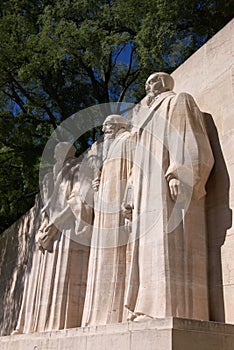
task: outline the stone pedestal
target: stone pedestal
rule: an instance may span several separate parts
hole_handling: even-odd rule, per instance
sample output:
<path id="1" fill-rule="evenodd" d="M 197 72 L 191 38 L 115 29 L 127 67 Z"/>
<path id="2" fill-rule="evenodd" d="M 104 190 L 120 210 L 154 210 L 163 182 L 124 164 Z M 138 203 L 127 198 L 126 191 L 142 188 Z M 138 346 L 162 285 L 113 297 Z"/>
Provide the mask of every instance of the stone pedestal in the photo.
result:
<path id="1" fill-rule="evenodd" d="M 0 338 L 0 350 L 62 350 L 121 350 L 220 350 L 233 350 L 234 338 L 234 325 L 212 322 L 173 318 L 169 317 L 164 319 L 157 319 L 140 323 L 128 323 L 93 327 L 77 328 L 65 330 L 24 335 L 5 336 Z"/>

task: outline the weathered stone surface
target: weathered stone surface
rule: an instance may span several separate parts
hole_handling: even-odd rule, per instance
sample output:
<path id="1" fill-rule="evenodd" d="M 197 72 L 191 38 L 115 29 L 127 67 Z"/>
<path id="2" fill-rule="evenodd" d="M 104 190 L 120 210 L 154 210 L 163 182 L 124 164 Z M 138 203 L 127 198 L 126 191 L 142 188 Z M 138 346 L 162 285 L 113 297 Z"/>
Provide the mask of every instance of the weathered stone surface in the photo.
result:
<path id="1" fill-rule="evenodd" d="M 25 280 L 27 275 L 31 269 L 33 254 L 35 250 L 35 236 L 40 224 L 40 202 L 37 197 L 34 207 L 8 229 L 0 236 L 0 305 L 0 335 L 8 334 L 13 330 L 16 325 L 22 300 Z"/>
<path id="2" fill-rule="evenodd" d="M 186 91 L 193 95 L 201 108 L 213 116 L 206 115 L 205 120 L 213 152 L 215 153 L 216 163 L 207 186 L 208 197 L 206 203 L 208 213 L 207 224 L 208 230 L 209 270 L 210 316 L 212 320 L 224 321 L 224 315 L 227 322 L 234 322 L 234 262 L 233 258 L 234 244 L 234 229 L 227 231 L 231 224 L 231 213 L 228 206 L 233 207 L 234 194 L 233 187 L 234 180 L 233 169 L 233 153 L 232 149 L 233 141 L 232 116 L 233 100 L 233 45 L 230 41 L 230 34 L 233 30 L 234 20 L 177 70 L 173 74 L 176 81 L 176 92 Z M 168 325 L 161 327 L 158 320 L 148 322 L 117 325 L 110 327 L 100 327 L 77 329 L 62 332 L 42 333 L 28 336 L 22 335 L 14 338 L 10 337 L 2 338 L 0 342 L 4 350 L 19 349 L 30 349 L 34 346 L 41 349 L 70 349 L 74 346 L 84 349 L 94 348 L 94 344 L 98 344 L 96 348 L 108 349 L 116 344 L 116 348 L 137 349 L 145 348 L 150 349 L 179 349 L 183 348 L 204 350 L 213 349 L 218 350 L 222 349 L 229 350 L 234 343 L 232 327 L 211 323 L 173 319 L 173 328 Z M 6 334 L 14 327 L 19 309 L 23 286 L 25 273 L 30 271 L 31 264 L 30 260 L 34 249 L 33 238 L 37 224 L 37 208 L 32 211 L 15 225 L 1 239 L 2 245 L 1 278 L 6 289 L 3 293 L 1 323 L 2 334 Z M 13 233 L 19 229 L 19 247 Z M 222 248 L 222 271 L 221 267 L 221 246 Z M 218 130 L 216 134 L 215 124 Z M 225 316 L 223 308 L 225 304 Z"/>
<path id="3" fill-rule="evenodd" d="M 208 207 L 209 211 L 207 220 L 208 224 L 208 242 L 210 261 L 209 265 L 210 285 L 210 306 L 212 310 L 211 319 L 218 321 L 224 321 L 224 312 L 226 322 L 234 323 L 234 259 L 232 258 L 234 250 L 234 228 L 232 220 L 234 207 L 234 157 L 233 149 L 234 139 L 233 117 L 234 75 L 234 19 L 202 47 L 172 74 L 176 82 L 175 91 L 180 92 L 185 91 L 191 93 L 195 98 L 199 106 L 203 111 L 211 114 L 218 133 L 218 138 L 213 134 L 213 145 L 216 149 L 216 163 L 211 181 L 208 183 L 213 193 L 208 199 Z M 217 262 L 222 260 L 222 271 L 217 270 Z M 225 304 L 225 310 L 222 311 L 222 307 L 221 303 Z M 220 298 L 223 300 L 220 304 Z"/>
<path id="4" fill-rule="evenodd" d="M 153 350 L 232 350 L 234 341 L 234 326 L 220 323 L 174 318 L 164 318 L 141 323 L 135 322 L 102 326 L 95 326 L 65 330 L 39 333 L 27 335 L 9 336 L 0 338 L 0 346 L 1 350 L 29 350 L 33 349 L 42 350 L 75 350 L 79 349 L 86 350 L 117 350 L 121 349 L 126 350 L 143 350 L 141 349 Z"/>
<path id="5" fill-rule="evenodd" d="M 86 210 L 86 204 L 81 201 L 79 193 L 81 185 L 81 181 L 77 174 L 80 165 L 75 155 L 75 148 L 69 142 L 59 142 L 56 146 L 54 152 L 56 162 L 53 168 L 53 172 L 48 173 L 52 179 L 51 189 L 47 185 L 43 193 L 44 206 L 40 214 L 40 218 L 42 223 L 38 230 L 36 242 L 37 242 L 37 247 L 34 252 L 31 270 L 27 274 L 21 308 L 15 332 L 20 333 L 31 333 L 49 330 L 55 330 L 80 326 L 83 309 L 86 287 L 87 271 L 87 267 L 89 255 L 89 246 L 82 245 L 77 241 L 77 237 L 84 227 L 92 224 L 92 208 Z M 77 219 L 73 212 L 79 212 Z M 73 201 L 75 195 L 76 197 L 76 203 Z M 85 218 L 81 215 L 85 212 Z"/>
<path id="6" fill-rule="evenodd" d="M 128 238 L 128 233 L 125 228 L 125 220 L 121 206 L 124 198 L 126 184 L 131 168 L 130 133 L 127 129 L 127 124 L 126 120 L 118 115 L 110 115 L 105 120 L 103 127 L 104 135 L 103 150 L 103 166 L 100 172 L 100 181 L 94 181 L 97 192 L 95 208 L 95 215 L 91 243 L 88 274 L 86 296 L 82 321 L 82 325 L 100 325 L 110 323 L 122 322 L 124 309 L 124 298 L 126 267 L 126 249 Z"/>
<path id="7" fill-rule="evenodd" d="M 130 279 L 131 283 L 126 298 L 126 305 L 136 318 L 146 316 L 155 318 L 169 316 L 209 320 L 207 264 L 207 245 L 204 201 L 206 196 L 205 186 L 214 163 L 210 144 L 204 124 L 203 115 L 194 101 L 192 96 L 186 93 L 176 94 L 172 91 L 173 87 L 173 79 L 166 73 L 158 72 L 151 75 L 146 82 L 146 97 L 134 108 L 132 121 L 133 131 L 136 135 L 136 147 L 133 164 L 133 190 L 134 196 L 132 234 L 134 238 L 134 247 L 131 267 L 132 275 Z"/>

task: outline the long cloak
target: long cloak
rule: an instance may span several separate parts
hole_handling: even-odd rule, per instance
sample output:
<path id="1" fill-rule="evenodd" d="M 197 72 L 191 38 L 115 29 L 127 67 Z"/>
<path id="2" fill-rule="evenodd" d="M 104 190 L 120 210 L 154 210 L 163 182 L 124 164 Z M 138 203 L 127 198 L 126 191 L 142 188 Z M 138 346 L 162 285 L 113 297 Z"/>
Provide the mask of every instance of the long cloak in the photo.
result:
<path id="1" fill-rule="evenodd" d="M 208 299 L 207 264 L 207 251 L 204 201 L 205 193 L 205 185 L 213 164 L 213 156 L 203 122 L 202 114 L 191 96 L 185 93 L 176 95 L 172 92 L 166 92 L 159 95 L 148 110 L 138 106 L 133 118 L 134 130 L 137 135 L 137 146 L 134 159 L 133 177 L 134 195 L 133 230 L 134 243 L 131 266 L 131 270 L 125 302 L 126 307 L 137 315 L 143 314 L 152 317 L 163 317 L 170 316 L 209 320 Z M 179 179 L 183 185 L 184 196 L 179 196 L 177 201 L 173 202 L 169 193 L 168 181 L 172 178 Z"/>
<path id="2" fill-rule="evenodd" d="M 25 286 L 21 309 L 16 329 L 20 333 L 30 333 L 76 327 L 80 326 L 83 310 L 86 287 L 87 272 L 89 252 L 89 247 L 81 244 L 77 243 L 75 216 L 71 216 L 54 238 L 53 249 L 52 253 L 46 251 L 43 253 L 36 248 L 33 259 L 32 267 L 28 274 L 25 284 Z M 75 197 L 79 207 L 74 204 L 74 190 L 77 194 L 77 185 L 79 188 L 79 183 L 74 183 L 75 175 L 74 170 L 77 163 L 77 159 L 69 159 L 58 174 L 54 187 L 54 191 L 50 199 L 50 205 L 48 211 L 50 219 L 60 213 L 67 205 L 68 201 L 73 200 L 72 209 L 75 213 L 74 206 L 79 213 L 84 204 L 79 201 L 79 197 Z"/>
<path id="3" fill-rule="evenodd" d="M 129 140 L 130 133 L 127 131 L 117 135 L 109 149 L 106 160 L 104 162 L 101 176 L 95 213 L 93 233 L 91 244 L 88 274 L 87 288 L 82 326 L 104 324 L 121 322 L 123 318 L 126 269 L 126 246 L 128 239 L 128 234 L 124 225 L 124 219 L 122 212 L 121 205 L 125 194 L 126 184 L 131 168 L 131 143 Z"/>

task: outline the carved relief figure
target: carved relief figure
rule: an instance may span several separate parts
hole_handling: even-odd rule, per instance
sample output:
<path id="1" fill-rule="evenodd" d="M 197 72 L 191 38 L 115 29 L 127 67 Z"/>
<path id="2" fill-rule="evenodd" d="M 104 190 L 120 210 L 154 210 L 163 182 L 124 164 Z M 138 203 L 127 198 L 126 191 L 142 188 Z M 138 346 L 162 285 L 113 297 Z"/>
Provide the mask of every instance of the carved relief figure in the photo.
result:
<path id="1" fill-rule="evenodd" d="M 93 233 L 92 237 L 90 255 L 88 274 L 87 288 L 82 325 L 93 325 L 122 322 L 124 309 L 124 298 L 126 271 L 126 246 L 128 239 L 128 233 L 125 226 L 125 221 L 121 205 L 124 198 L 126 187 L 126 183 L 130 173 L 132 164 L 131 159 L 132 145 L 130 141 L 130 134 L 127 130 L 127 124 L 126 119 L 117 115 L 111 115 L 105 119 L 103 126 L 104 135 L 103 150 L 103 165 L 100 175 L 94 180 L 93 185 L 97 193 Z"/>
<path id="2" fill-rule="evenodd" d="M 138 321 L 150 318 L 171 316 L 198 319 L 209 320 L 207 262 L 207 244 L 204 201 L 206 194 L 205 186 L 214 162 L 202 115 L 192 96 L 186 93 L 175 94 L 173 90 L 174 82 L 172 77 L 165 73 L 154 73 L 146 81 L 146 97 L 133 109 L 132 132 L 128 131 L 126 119 L 118 115 L 109 115 L 103 124 L 104 140 L 102 145 L 95 143 L 89 152 L 83 165 L 83 171 L 75 156 L 75 149 L 68 143 L 59 143 L 55 149 L 56 163 L 51 174 L 44 179 L 47 184 L 54 178 L 53 190 L 49 190 L 45 195 L 46 203 L 42 211 L 42 223 L 37 238 L 39 250 L 35 253 L 32 268 L 27 280 L 20 315 L 15 333 L 26 333 L 83 326 L 123 322 L 127 320 Z M 90 181 L 94 178 L 92 184 L 95 195 L 90 190 Z M 89 205 L 94 205 L 95 210 L 93 222 L 93 212 Z M 88 174 L 90 162 L 92 171 Z"/>
<path id="3" fill-rule="evenodd" d="M 170 316 L 209 320 L 208 299 L 207 266 L 207 253 L 205 215 L 204 201 L 206 193 L 205 186 L 214 162 L 212 153 L 204 125 L 202 115 L 193 98 L 187 93 L 176 94 L 172 91 L 174 83 L 172 77 L 165 73 L 153 73 L 146 82 L 146 96 L 135 109 L 133 113 L 133 130 L 137 139 L 137 145 L 134 158 L 133 177 L 134 198 L 133 213 L 133 235 L 135 239 L 132 258 L 131 271 L 126 298 L 126 306 L 132 314 L 132 320 L 139 321 L 149 318 Z"/>
<path id="4" fill-rule="evenodd" d="M 56 162 L 51 173 L 47 177 L 53 176 L 54 182 L 52 194 L 48 193 L 48 187 L 45 188 L 44 195 L 45 205 L 42 211 L 43 220 L 40 229 L 36 238 L 38 247 L 35 251 L 31 270 L 26 281 L 21 310 L 16 329 L 13 334 L 38 332 L 48 330 L 55 330 L 80 326 L 83 309 L 86 286 L 87 270 L 89 251 L 89 246 L 83 245 L 76 241 L 80 234 L 85 232 L 89 235 L 90 226 L 92 223 L 92 210 L 79 195 L 81 183 L 79 179 L 79 164 L 75 155 L 75 149 L 70 143 L 64 142 L 60 142 L 55 148 L 55 156 Z"/>

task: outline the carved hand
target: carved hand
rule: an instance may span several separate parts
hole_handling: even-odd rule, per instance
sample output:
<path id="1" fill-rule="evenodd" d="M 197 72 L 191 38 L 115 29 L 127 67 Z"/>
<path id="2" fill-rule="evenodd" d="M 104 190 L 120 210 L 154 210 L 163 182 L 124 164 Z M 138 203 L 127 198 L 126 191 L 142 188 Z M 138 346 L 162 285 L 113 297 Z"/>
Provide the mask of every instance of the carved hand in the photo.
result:
<path id="1" fill-rule="evenodd" d="M 38 244 L 40 250 L 44 251 L 46 250 L 50 252 L 54 251 L 53 250 L 53 241 L 54 237 L 58 232 L 58 231 L 57 227 L 53 224 L 48 224 L 44 230 L 44 232 L 41 232 L 40 236 L 39 236 L 37 244 Z"/>
<path id="2" fill-rule="evenodd" d="M 93 190 L 97 192 L 99 189 L 100 182 L 100 178 L 99 177 L 95 178 L 92 182 L 92 186 Z"/>
<path id="3" fill-rule="evenodd" d="M 175 178 L 171 178 L 173 179 L 169 180 L 169 185 L 170 195 L 173 201 L 176 201 L 177 197 L 177 196 L 181 194 L 181 184 L 179 180 Z"/>
<path id="4" fill-rule="evenodd" d="M 132 207 L 130 205 L 126 205 L 122 204 L 122 209 L 123 217 L 128 220 L 131 221 L 132 221 Z"/>
<path id="5" fill-rule="evenodd" d="M 132 230 L 132 220 L 130 220 L 126 218 L 125 218 L 124 222 L 125 230 L 130 233 Z"/>

